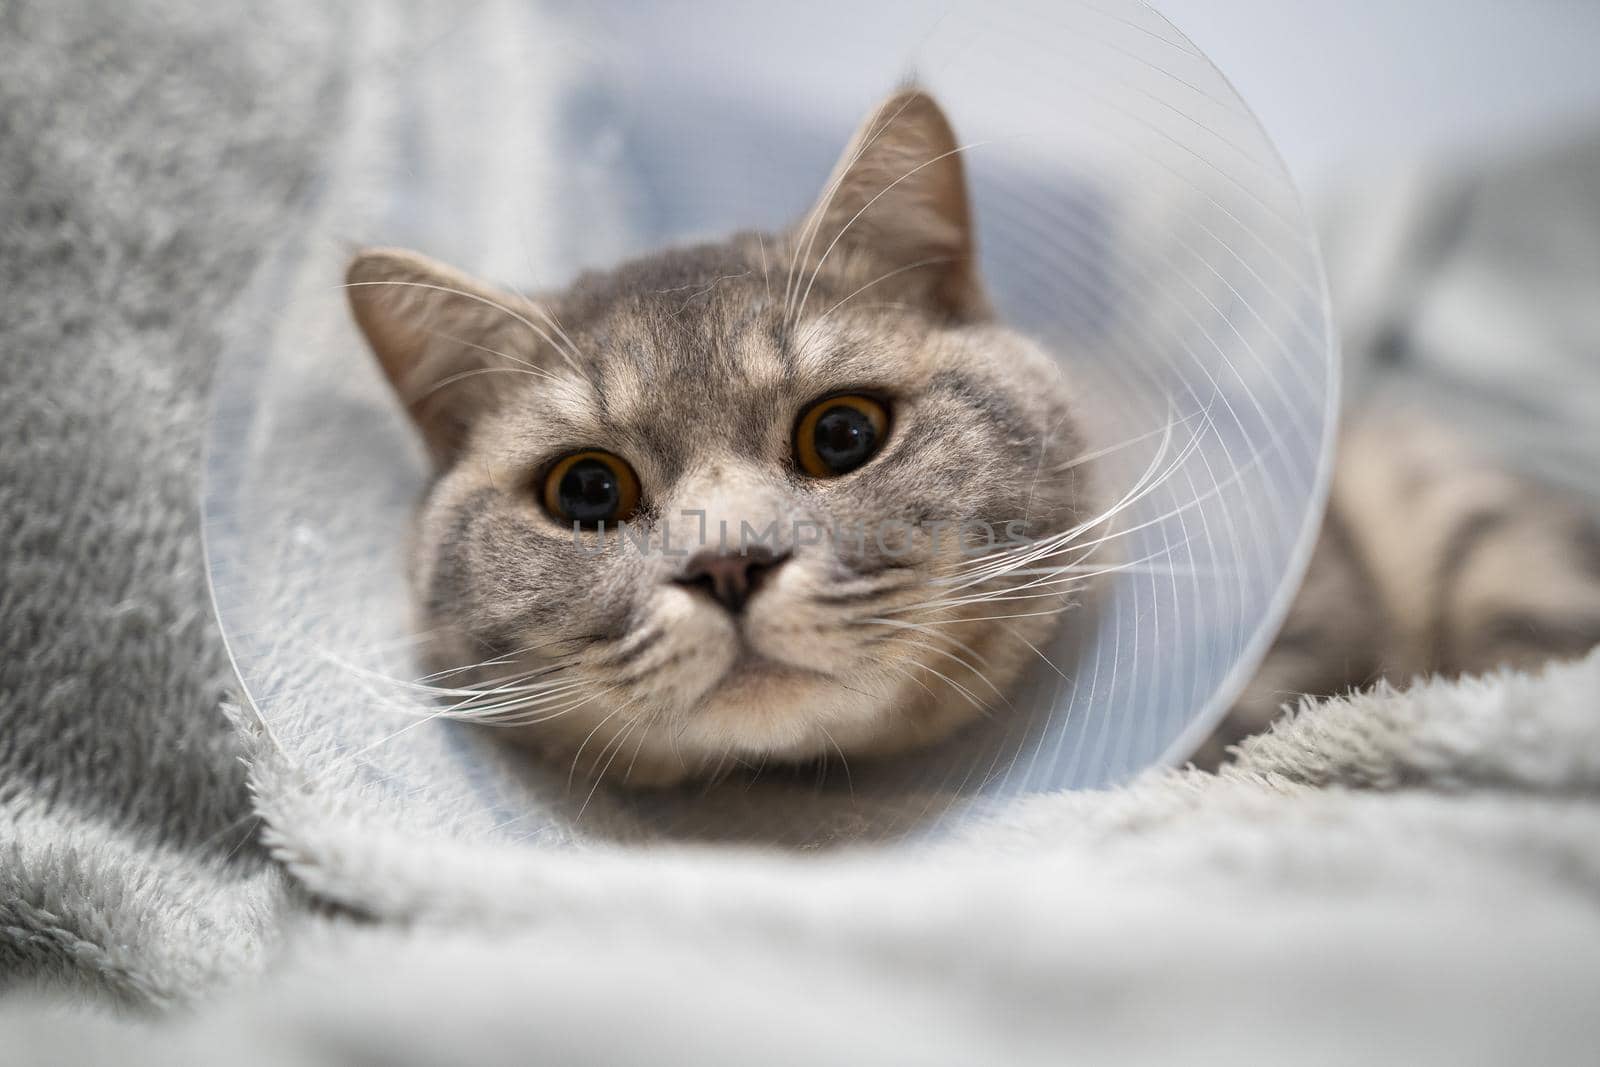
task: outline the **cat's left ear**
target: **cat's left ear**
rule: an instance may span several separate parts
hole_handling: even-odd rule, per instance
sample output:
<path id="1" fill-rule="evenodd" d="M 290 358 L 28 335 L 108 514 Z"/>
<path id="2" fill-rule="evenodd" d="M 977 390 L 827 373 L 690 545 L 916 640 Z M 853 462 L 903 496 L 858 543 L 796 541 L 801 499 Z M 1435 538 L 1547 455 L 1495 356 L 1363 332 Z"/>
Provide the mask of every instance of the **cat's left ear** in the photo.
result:
<path id="1" fill-rule="evenodd" d="M 893 271 L 895 289 L 913 288 L 917 295 L 958 319 L 986 317 L 989 307 L 978 278 L 973 225 L 959 143 L 944 112 L 927 92 L 913 86 L 888 97 L 861 125 L 834 169 L 821 196 L 802 224 L 799 237 L 809 248 L 812 265 L 834 244 L 867 252 L 885 271 Z"/>

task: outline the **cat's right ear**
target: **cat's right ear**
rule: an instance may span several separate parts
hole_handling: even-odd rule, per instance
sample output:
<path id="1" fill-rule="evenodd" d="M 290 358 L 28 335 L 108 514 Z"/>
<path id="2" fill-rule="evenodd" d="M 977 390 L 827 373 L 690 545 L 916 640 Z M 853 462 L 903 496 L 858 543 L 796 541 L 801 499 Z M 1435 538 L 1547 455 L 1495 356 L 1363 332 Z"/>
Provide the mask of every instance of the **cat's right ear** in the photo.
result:
<path id="1" fill-rule="evenodd" d="M 464 273 L 409 250 L 379 248 L 358 252 L 346 273 L 346 293 L 355 321 L 439 466 L 447 465 L 464 443 L 473 424 L 494 404 L 498 392 L 492 370 L 515 365 L 517 359 L 499 354 L 509 350 L 516 327 L 539 313 L 526 299 L 484 285 Z"/>
<path id="2" fill-rule="evenodd" d="M 961 320 L 984 318 L 990 311 L 978 277 L 973 222 L 960 146 L 944 112 L 928 92 L 911 85 L 883 101 L 858 129 L 830 177 L 822 195 L 801 226 L 798 235 L 813 270 L 837 244 L 870 252 L 888 270 L 880 280 L 895 279 L 918 297 Z"/>

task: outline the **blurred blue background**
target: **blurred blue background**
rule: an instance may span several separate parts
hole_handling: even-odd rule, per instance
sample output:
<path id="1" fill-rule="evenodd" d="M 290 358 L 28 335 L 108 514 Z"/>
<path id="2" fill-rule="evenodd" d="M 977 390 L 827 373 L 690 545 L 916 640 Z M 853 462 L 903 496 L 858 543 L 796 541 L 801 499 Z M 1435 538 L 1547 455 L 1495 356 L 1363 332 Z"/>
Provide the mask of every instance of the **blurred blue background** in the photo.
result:
<path id="1" fill-rule="evenodd" d="M 1600 4 L 1589 0 L 1361 0 L 1336 4 L 1309 0 L 1154 0 L 1153 5 L 1207 53 L 1254 109 L 1303 187 L 1314 197 L 1333 184 L 1389 167 L 1397 156 L 1456 157 L 1461 163 L 1490 162 L 1559 137 L 1577 127 L 1600 128 Z"/>

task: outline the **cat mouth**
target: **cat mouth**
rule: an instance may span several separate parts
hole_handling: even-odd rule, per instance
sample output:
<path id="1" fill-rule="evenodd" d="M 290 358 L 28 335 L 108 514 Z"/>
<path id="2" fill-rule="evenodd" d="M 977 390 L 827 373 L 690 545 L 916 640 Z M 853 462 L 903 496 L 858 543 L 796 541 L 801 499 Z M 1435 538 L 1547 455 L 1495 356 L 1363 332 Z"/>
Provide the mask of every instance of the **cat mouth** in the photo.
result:
<path id="1" fill-rule="evenodd" d="M 827 672 L 782 661 L 760 652 L 741 637 L 739 651 L 735 659 L 707 689 L 707 695 L 722 693 L 752 686 L 770 685 L 776 683 L 825 680 L 833 677 Z"/>

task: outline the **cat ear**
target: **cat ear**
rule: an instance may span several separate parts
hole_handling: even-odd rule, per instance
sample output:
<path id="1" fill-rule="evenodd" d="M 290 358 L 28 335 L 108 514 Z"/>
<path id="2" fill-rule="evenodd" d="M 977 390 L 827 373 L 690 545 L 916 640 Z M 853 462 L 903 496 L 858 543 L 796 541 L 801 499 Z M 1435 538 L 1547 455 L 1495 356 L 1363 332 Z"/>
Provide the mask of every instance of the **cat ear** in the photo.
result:
<path id="1" fill-rule="evenodd" d="M 929 94 L 912 86 L 886 99 L 858 129 L 801 229 L 799 238 L 810 245 L 809 259 L 813 264 L 834 244 L 868 251 L 885 271 L 896 271 L 897 289 L 910 285 L 942 310 L 959 318 L 981 318 L 989 310 L 977 274 L 973 227 L 960 148 L 945 114 Z"/>
<path id="2" fill-rule="evenodd" d="M 517 365 L 518 360 L 493 351 L 513 351 L 514 332 L 539 312 L 524 298 L 489 287 L 459 271 L 414 252 L 398 249 L 369 249 L 357 253 L 346 273 L 346 293 L 355 321 L 437 462 L 445 466 L 460 449 L 473 423 L 493 405 L 499 393 L 495 373 L 478 373 Z"/>

